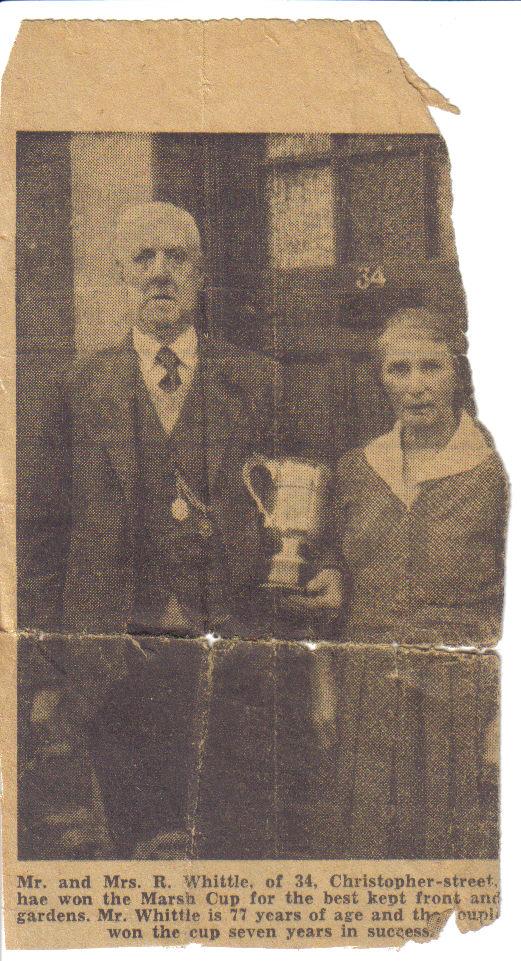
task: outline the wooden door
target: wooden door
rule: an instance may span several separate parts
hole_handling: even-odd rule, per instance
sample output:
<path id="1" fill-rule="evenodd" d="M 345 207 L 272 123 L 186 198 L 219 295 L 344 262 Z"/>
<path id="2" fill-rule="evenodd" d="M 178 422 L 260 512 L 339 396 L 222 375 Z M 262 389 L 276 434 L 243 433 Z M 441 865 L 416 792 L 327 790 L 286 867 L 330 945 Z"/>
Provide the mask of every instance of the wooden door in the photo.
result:
<path id="1" fill-rule="evenodd" d="M 231 340 L 278 358 L 284 369 L 281 403 L 282 444 L 286 450 L 329 458 L 384 430 L 390 421 L 385 404 L 374 378 L 371 354 L 376 332 L 390 312 L 400 306 L 429 305 L 451 312 L 455 324 L 465 326 L 465 308 L 450 220 L 450 184 L 447 154 L 443 141 L 436 135 L 162 135 L 156 139 L 157 195 L 189 207 L 202 225 L 209 265 L 208 306 L 211 323 Z"/>

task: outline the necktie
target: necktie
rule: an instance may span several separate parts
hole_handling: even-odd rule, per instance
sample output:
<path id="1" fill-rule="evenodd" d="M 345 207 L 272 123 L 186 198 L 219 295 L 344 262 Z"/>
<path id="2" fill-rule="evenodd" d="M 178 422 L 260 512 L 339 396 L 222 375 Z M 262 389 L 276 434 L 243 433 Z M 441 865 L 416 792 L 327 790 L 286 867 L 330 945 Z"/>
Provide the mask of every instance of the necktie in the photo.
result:
<path id="1" fill-rule="evenodd" d="M 161 389 L 167 393 L 174 392 L 182 383 L 179 373 L 179 366 L 181 362 L 178 356 L 172 349 L 165 345 L 158 350 L 155 361 L 165 369 L 165 374 L 158 383 Z"/>

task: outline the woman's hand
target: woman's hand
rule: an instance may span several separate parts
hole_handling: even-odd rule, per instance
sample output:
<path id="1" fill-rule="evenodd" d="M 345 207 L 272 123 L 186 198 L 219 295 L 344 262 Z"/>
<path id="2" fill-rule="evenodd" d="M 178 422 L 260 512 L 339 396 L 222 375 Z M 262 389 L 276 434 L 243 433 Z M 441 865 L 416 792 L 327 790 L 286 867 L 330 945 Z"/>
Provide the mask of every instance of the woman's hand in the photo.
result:
<path id="1" fill-rule="evenodd" d="M 283 607 L 287 610 L 298 612 L 330 611 L 332 612 L 340 610 L 343 604 L 344 596 L 342 575 L 338 570 L 330 568 L 322 570 L 307 583 L 304 593 L 286 595 L 282 601 Z"/>

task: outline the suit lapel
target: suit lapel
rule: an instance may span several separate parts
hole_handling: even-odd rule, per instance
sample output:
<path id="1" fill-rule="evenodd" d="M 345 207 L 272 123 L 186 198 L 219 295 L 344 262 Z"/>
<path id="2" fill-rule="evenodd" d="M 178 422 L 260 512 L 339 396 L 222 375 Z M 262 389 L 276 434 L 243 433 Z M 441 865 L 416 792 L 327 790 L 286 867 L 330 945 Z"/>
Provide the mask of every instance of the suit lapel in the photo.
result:
<path id="1" fill-rule="evenodd" d="M 237 392 L 233 386 L 229 362 L 216 343 L 210 340 L 202 344 L 201 359 L 201 383 L 203 394 L 204 425 L 205 425 L 209 489 L 212 490 L 222 464 L 224 455 L 230 441 L 232 432 L 240 430 L 239 424 L 242 418 L 242 404 Z"/>
<path id="2" fill-rule="evenodd" d="M 129 336 L 123 344 L 105 357 L 99 371 L 93 398 L 95 405 L 95 421 L 99 441 L 105 448 L 125 494 L 129 500 L 133 497 L 136 474 L 135 426 L 134 419 L 136 384 L 138 373 L 137 359 Z"/>

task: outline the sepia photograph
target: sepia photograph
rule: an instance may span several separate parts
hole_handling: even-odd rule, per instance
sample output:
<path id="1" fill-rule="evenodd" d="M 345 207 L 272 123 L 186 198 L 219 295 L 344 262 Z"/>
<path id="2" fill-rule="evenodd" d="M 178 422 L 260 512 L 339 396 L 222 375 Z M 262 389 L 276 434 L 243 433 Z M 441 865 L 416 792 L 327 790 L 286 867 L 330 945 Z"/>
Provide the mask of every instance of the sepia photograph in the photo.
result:
<path id="1" fill-rule="evenodd" d="M 450 170 L 446 147 L 438 134 L 225 134 L 19 131 L 16 166 L 18 714 L 18 855 L 21 860 L 167 859 L 496 859 L 498 852 L 498 659 L 493 649 L 501 634 L 508 483 L 492 438 L 477 416 L 466 340 L 467 316 L 451 222 Z"/>

